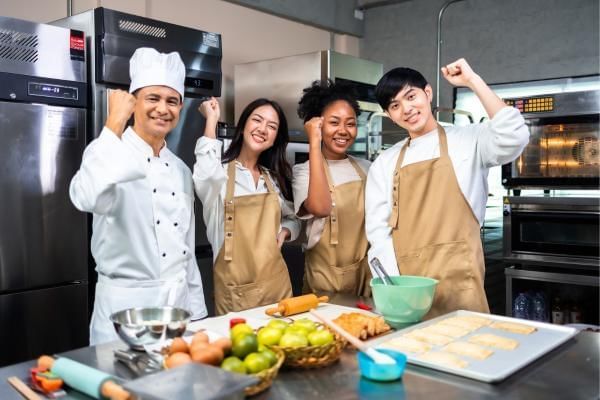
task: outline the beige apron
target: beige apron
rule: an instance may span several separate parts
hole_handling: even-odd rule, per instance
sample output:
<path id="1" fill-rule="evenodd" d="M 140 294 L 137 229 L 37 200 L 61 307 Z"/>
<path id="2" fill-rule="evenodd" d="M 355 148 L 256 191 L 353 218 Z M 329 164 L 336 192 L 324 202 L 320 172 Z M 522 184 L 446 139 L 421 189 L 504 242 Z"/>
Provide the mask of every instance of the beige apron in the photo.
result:
<path id="1" fill-rule="evenodd" d="M 264 193 L 234 197 L 235 178 L 236 170 L 235 161 L 228 163 L 228 178 L 225 202 L 224 241 L 214 265 L 215 305 L 217 316 L 233 311 L 239 311 L 277 302 L 292 295 L 291 284 L 287 267 L 277 243 L 277 230 L 281 222 L 281 213 L 279 199 L 268 176 L 260 169 L 269 193 Z"/>
<path id="2" fill-rule="evenodd" d="M 361 296 L 370 296 L 369 282 L 371 277 L 367 259 L 368 242 L 366 237 L 365 230 L 364 192 L 366 176 L 362 170 L 352 158 L 347 158 L 360 177 L 360 180 L 345 183 L 334 187 L 327 162 L 325 160 L 325 171 L 332 199 L 332 210 L 330 215 L 327 219 L 319 242 L 312 248 L 306 251 L 305 266 L 305 286 L 304 291 L 319 291 L 342 292 L 350 293 Z"/>
<path id="3" fill-rule="evenodd" d="M 438 124 L 440 158 L 422 161 L 401 167 L 408 143 L 404 145 L 400 153 L 394 173 L 392 213 L 389 220 L 397 263 L 401 274 L 426 276 L 439 280 L 432 307 L 425 319 L 460 309 L 489 313 L 489 309 L 484 289 L 484 264 L 479 223 L 460 188 L 448 153 L 446 133 L 442 127 Z"/>

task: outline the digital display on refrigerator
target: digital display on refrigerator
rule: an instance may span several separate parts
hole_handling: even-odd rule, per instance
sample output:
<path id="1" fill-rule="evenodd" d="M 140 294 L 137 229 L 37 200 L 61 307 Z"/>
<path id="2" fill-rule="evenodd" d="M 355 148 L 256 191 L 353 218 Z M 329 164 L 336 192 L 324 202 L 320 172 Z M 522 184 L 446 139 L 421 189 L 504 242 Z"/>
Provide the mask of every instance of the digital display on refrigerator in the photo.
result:
<path id="1" fill-rule="evenodd" d="M 78 100 L 78 89 L 74 87 L 69 87 L 60 85 L 44 83 L 40 82 L 28 82 L 28 94 L 33 96 L 37 96 L 53 98 L 58 98 L 74 100 Z"/>

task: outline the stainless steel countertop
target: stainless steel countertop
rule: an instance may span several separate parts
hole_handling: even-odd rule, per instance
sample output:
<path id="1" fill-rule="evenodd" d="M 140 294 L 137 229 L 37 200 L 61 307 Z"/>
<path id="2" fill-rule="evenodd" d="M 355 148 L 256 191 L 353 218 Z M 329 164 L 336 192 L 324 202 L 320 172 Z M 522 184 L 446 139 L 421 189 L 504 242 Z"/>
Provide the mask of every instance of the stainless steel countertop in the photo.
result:
<path id="1" fill-rule="evenodd" d="M 600 394 L 599 372 L 600 354 L 600 333 L 581 332 L 571 340 L 500 383 L 488 384 L 408 364 L 402 380 L 390 383 L 378 383 L 359 377 L 355 352 L 350 350 L 344 351 L 339 362 L 323 369 L 303 370 L 281 370 L 271 388 L 253 399 L 326 399 L 334 397 L 338 400 L 351 399 L 430 399 L 434 398 L 453 399 L 484 399 L 489 398 L 522 399 L 597 399 Z M 129 371 L 114 359 L 113 349 L 126 348 L 124 343 L 117 341 L 102 345 L 82 348 L 59 354 L 122 378 L 131 379 Z M 7 383 L 6 378 L 13 375 L 26 379 L 28 370 L 35 362 L 29 361 L 0 369 L 0 400 L 20 400 L 20 395 Z M 357 298 L 334 296 L 331 301 L 336 304 L 354 305 Z M 84 394 L 70 392 L 67 399 L 88 399 Z"/>

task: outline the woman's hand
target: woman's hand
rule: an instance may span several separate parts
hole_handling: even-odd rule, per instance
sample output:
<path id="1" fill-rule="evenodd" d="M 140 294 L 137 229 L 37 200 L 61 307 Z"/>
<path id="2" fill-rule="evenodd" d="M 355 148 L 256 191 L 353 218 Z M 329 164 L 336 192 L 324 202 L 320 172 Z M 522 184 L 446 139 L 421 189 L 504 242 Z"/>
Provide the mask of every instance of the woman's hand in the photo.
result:
<path id="1" fill-rule="evenodd" d="M 323 117 L 314 117 L 307 121 L 304 125 L 304 129 L 307 135 L 310 146 L 316 145 L 320 146 L 322 138 L 322 133 Z"/>
<path id="2" fill-rule="evenodd" d="M 208 120 L 218 122 L 220 115 L 220 107 L 218 102 L 215 97 L 211 97 L 201 103 L 198 109 L 203 116 Z"/>
<path id="3" fill-rule="evenodd" d="M 289 229 L 284 227 L 281 230 L 277 236 L 277 243 L 280 250 L 283 244 L 286 240 L 287 239 L 291 237 L 291 233 Z"/>

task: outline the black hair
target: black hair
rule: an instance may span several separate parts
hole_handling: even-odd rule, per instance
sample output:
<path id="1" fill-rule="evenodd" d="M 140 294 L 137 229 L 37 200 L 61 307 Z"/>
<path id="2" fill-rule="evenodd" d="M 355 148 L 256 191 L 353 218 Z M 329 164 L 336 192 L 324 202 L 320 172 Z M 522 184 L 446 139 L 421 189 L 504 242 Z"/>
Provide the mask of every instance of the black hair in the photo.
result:
<path id="1" fill-rule="evenodd" d="M 357 117 L 360 113 L 360 110 L 355 91 L 353 87 L 344 83 L 335 83 L 329 79 L 323 81 L 317 80 L 312 82 L 311 86 L 303 89 L 303 94 L 299 102 L 297 111 L 298 115 L 305 123 L 312 118 L 317 117 L 322 115 L 325 108 L 330 104 L 336 101 L 341 100 L 346 101 L 353 109 Z"/>
<path id="2" fill-rule="evenodd" d="M 403 89 L 408 86 L 423 89 L 429 84 L 421 73 L 410 68 L 402 67 L 397 67 L 387 72 L 378 82 L 375 89 L 375 96 L 382 109 L 387 110 L 394 97 Z"/>
<path id="3" fill-rule="evenodd" d="M 259 165 L 268 169 L 271 175 L 277 182 L 279 188 L 286 199 L 292 201 L 291 173 L 291 168 L 286 159 L 286 148 L 289 141 L 289 137 L 287 120 L 281 106 L 275 101 L 263 98 L 259 98 L 248 104 L 242 112 L 237 124 L 234 136 L 231 144 L 224 154 L 222 160 L 223 163 L 231 162 L 239 156 L 243 145 L 243 133 L 246 123 L 253 111 L 259 107 L 266 105 L 273 107 L 277 114 L 279 119 L 279 123 L 276 137 L 273 146 L 261 153 L 258 160 Z"/>

